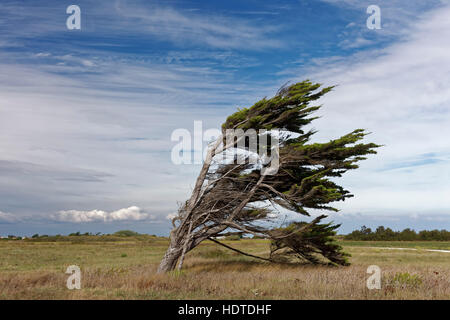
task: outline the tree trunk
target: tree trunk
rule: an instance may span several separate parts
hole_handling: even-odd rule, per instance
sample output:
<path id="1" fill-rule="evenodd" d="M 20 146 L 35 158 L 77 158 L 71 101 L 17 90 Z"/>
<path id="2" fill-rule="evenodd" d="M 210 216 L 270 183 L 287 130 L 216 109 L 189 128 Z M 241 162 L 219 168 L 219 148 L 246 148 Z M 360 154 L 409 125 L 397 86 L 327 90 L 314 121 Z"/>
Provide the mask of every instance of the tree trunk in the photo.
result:
<path id="1" fill-rule="evenodd" d="M 164 273 L 169 271 L 173 271 L 175 269 L 177 262 L 180 257 L 182 253 L 182 248 L 180 247 L 173 247 L 173 244 L 171 243 L 159 265 L 157 272 L 158 273 Z"/>
<path id="2" fill-rule="evenodd" d="M 163 273 L 174 270 L 176 266 L 178 260 L 182 254 L 183 244 L 178 241 L 177 236 L 177 227 L 171 231 L 169 239 L 170 239 L 170 243 L 168 248 L 164 256 L 161 261 L 159 266 L 156 273 Z"/>

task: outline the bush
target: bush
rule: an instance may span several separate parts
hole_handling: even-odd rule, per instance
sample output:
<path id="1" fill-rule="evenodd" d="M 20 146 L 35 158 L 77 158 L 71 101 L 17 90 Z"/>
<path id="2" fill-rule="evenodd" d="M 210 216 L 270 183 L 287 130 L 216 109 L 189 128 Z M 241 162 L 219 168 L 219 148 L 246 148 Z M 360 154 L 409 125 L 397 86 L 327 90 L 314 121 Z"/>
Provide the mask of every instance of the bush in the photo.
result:
<path id="1" fill-rule="evenodd" d="M 112 235 L 119 236 L 127 237 L 136 236 L 140 235 L 139 233 L 129 230 L 121 230 L 116 232 Z"/>

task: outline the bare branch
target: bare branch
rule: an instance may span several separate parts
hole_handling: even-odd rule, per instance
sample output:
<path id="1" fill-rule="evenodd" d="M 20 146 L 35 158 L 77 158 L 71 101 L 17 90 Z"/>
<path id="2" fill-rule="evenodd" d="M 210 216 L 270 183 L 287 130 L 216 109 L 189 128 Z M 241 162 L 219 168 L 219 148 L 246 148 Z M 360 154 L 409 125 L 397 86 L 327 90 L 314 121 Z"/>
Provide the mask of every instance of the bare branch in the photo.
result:
<path id="1" fill-rule="evenodd" d="M 259 259 L 271 262 L 272 260 L 270 259 L 258 256 L 243 252 L 244 251 L 239 250 L 227 245 L 216 240 L 212 238 L 206 238 L 209 240 L 220 245 L 225 247 L 226 248 L 239 253 L 243 255 L 248 256 L 250 257 Z"/>

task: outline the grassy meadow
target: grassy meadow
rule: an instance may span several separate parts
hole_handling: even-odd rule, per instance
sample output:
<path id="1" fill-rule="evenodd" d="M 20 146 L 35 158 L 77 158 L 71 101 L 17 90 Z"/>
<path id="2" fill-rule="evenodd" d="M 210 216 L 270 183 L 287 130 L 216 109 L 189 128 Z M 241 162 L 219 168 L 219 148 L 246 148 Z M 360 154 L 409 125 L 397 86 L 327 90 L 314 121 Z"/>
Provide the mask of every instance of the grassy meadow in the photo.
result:
<path id="1" fill-rule="evenodd" d="M 58 241 L 0 240 L 0 299 L 450 299 L 450 252 L 429 252 L 423 249 L 450 250 L 450 242 L 354 241 L 340 241 L 346 251 L 351 254 L 349 267 L 273 264 L 243 256 L 207 241 L 188 254 L 182 271 L 161 275 L 155 274 L 158 264 L 168 245 L 168 239 L 149 236 L 119 237 L 98 236 L 64 237 Z M 244 239 L 237 241 L 223 241 L 229 245 L 253 254 L 267 255 L 269 243 L 265 240 Z M 82 271 L 81 290 L 70 290 L 66 288 L 66 281 L 69 275 L 64 272 L 69 265 L 78 265 Z M 369 276 L 366 272 L 368 265 L 378 265 L 382 272 L 382 286 L 380 290 L 367 290 L 366 281 Z M 414 248 L 419 250 L 387 250 L 380 247 Z"/>

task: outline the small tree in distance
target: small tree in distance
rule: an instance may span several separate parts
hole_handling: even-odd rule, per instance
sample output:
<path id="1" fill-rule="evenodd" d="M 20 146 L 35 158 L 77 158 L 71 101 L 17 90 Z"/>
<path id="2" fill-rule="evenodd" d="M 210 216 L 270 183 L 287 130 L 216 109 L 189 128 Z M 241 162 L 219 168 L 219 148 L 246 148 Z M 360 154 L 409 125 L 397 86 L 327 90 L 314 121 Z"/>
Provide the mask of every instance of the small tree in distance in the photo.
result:
<path id="1" fill-rule="evenodd" d="M 169 247 L 158 268 L 158 272 L 165 272 L 182 267 L 185 254 L 197 246 L 203 241 L 209 239 L 220 244 L 215 237 L 233 234 L 250 234 L 272 240 L 273 248 L 278 250 L 285 249 L 312 262 L 318 262 L 317 256 L 321 256 L 336 264 L 347 264 L 345 256 L 340 247 L 332 243 L 332 235 L 337 226 L 319 223 L 326 215 L 321 215 L 308 223 L 300 222 L 292 224 L 287 228 L 272 229 L 262 222 L 274 219 L 279 213 L 278 206 L 300 215 L 311 216 L 307 209 L 338 211 L 330 204 L 353 196 L 350 192 L 332 181 L 347 171 L 358 168 L 357 163 L 367 155 L 375 153 L 375 148 L 380 147 L 373 143 L 358 143 L 367 135 L 363 129 L 358 129 L 337 139 L 322 143 L 308 143 L 315 131 L 311 130 L 305 132 L 303 128 L 317 118 L 310 116 L 321 107 L 309 105 L 330 91 L 334 87 L 323 87 L 308 80 L 281 88 L 273 98 L 260 100 L 251 107 L 242 109 L 228 117 L 222 128 L 222 135 L 209 148 L 206 157 L 190 198 L 179 208 L 178 215 L 172 220 L 173 228 L 170 234 L 170 242 Z M 214 160 L 223 152 L 239 148 L 239 142 L 228 143 L 225 138 L 229 129 L 256 130 L 266 130 L 266 134 L 271 135 L 276 131 L 279 142 L 277 155 L 278 169 L 275 174 L 266 174 L 265 170 L 269 164 L 265 163 L 260 166 L 255 166 L 249 163 L 219 162 Z M 273 261 L 271 257 L 258 257 L 265 260 Z M 250 158 L 249 154 L 240 157 Z M 273 148 L 269 145 L 261 147 Z"/>

